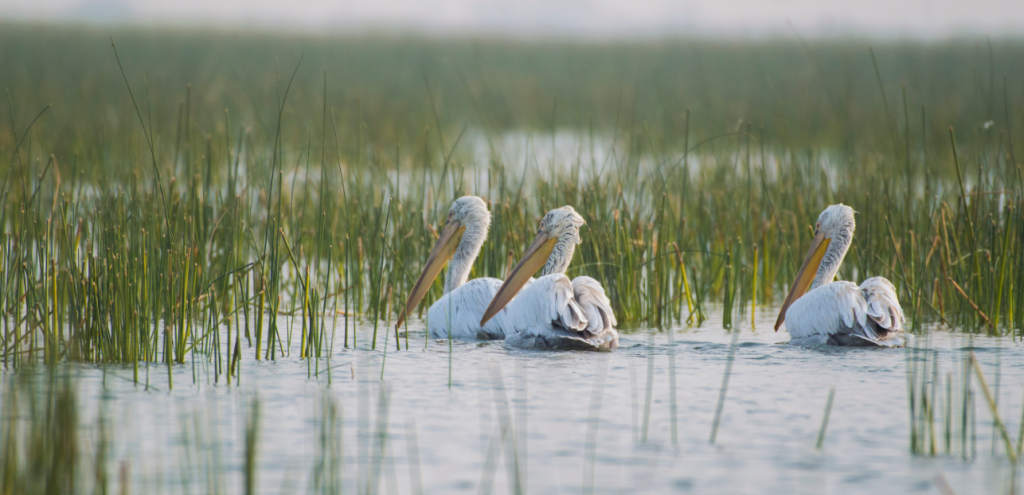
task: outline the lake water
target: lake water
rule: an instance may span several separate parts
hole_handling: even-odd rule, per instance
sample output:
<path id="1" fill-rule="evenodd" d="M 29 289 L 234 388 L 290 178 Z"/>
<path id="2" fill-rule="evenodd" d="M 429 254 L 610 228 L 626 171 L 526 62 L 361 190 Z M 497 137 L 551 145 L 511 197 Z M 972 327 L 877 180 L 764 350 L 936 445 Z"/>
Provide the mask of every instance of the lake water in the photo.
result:
<path id="1" fill-rule="evenodd" d="M 805 348 L 783 345 L 789 335 L 771 331 L 777 309 L 765 308 L 742 324 L 715 445 L 708 444 L 730 348 L 731 335 L 714 318 L 699 328 L 623 331 L 619 349 L 610 353 L 521 351 L 507 348 L 500 342 L 471 343 L 425 340 L 421 321 L 410 322 L 410 351 L 382 353 L 383 335 L 376 351 L 343 349 L 339 327 L 330 372 L 309 379 L 308 362 L 298 359 L 298 346 L 275 362 L 255 362 L 252 349 L 244 348 L 240 386 L 215 383 L 212 366 L 201 361 L 174 366 L 174 391 L 168 391 L 166 365 L 149 366 L 149 388 L 131 383 L 131 368 L 63 365 L 77 375 L 82 425 L 94 434 L 98 412 L 103 408 L 113 433 L 111 470 L 125 462 L 137 492 L 241 493 L 245 419 L 252 400 L 258 397 L 261 413 L 256 479 L 259 493 L 311 493 L 314 466 L 324 458 L 318 451 L 323 403 L 334 400 L 339 412 L 338 430 L 329 435 L 340 443 L 341 459 L 333 470 L 348 492 L 411 493 L 638 493 L 938 493 L 932 482 L 940 472 L 957 493 L 1009 493 L 1012 474 L 976 381 L 974 450 L 969 461 L 960 455 L 912 456 L 909 449 L 907 354 L 905 350 Z M 942 373 L 953 370 L 970 345 L 994 388 L 998 364 L 999 407 L 1014 438 L 1020 425 L 1024 371 L 1022 346 L 1008 338 L 974 337 L 934 330 L 931 339 Z M 837 390 L 821 451 L 815 448 L 829 391 Z M 360 326 L 360 338 L 366 340 L 373 326 Z M 676 410 L 670 386 L 674 360 Z"/>

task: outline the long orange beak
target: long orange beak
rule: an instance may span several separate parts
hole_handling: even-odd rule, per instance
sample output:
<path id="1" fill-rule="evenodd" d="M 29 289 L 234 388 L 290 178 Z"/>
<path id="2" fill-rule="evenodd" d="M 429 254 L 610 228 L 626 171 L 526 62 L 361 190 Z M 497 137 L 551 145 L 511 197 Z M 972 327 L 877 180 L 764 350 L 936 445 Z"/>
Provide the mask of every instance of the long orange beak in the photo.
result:
<path id="1" fill-rule="evenodd" d="M 824 235 L 819 233 L 814 238 L 807 254 L 796 276 L 796 279 L 791 287 L 782 307 L 774 328 L 776 332 L 783 323 L 788 307 L 795 301 L 805 294 L 815 277 L 824 255 L 830 243 L 830 239 L 825 238 Z"/>
<path id="2" fill-rule="evenodd" d="M 480 324 L 481 328 L 508 304 L 534 274 L 545 265 L 557 241 L 555 238 L 549 238 L 545 232 L 539 232 L 535 239 L 524 255 L 523 259 L 518 263 L 499 289 L 484 314 Z"/>
<path id="3" fill-rule="evenodd" d="M 452 257 L 460 244 L 465 228 L 456 221 L 447 222 L 425 265 L 410 294 L 405 306 L 396 323 L 396 328 L 400 328 L 406 318 L 426 295 L 432 283 L 437 277 L 442 269 Z"/>

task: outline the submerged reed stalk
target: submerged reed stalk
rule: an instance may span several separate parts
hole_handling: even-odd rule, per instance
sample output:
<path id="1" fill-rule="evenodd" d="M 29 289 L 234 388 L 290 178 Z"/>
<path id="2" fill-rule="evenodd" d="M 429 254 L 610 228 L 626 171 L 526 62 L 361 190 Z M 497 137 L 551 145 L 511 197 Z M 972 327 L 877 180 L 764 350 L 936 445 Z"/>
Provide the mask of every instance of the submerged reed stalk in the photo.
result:
<path id="1" fill-rule="evenodd" d="M 826 431 L 832 407 L 836 389 L 835 386 L 830 387 L 824 411 L 821 425 L 816 443 L 816 450 L 820 451 L 824 443 Z"/>
<path id="2" fill-rule="evenodd" d="M 730 331 L 732 338 L 728 351 L 725 369 L 717 403 L 711 433 L 709 439 L 709 444 L 713 445 L 715 442 L 724 406 L 730 376 L 738 341 L 739 329 L 734 329 Z"/>

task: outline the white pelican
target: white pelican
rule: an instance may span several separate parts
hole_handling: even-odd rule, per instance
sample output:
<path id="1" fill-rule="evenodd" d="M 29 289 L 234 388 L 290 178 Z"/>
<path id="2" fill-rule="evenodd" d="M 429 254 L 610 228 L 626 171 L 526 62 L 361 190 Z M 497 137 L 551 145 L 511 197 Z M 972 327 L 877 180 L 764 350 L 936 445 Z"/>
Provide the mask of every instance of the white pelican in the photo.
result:
<path id="1" fill-rule="evenodd" d="M 790 343 L 798 345 L 821 344 L 854 346 L 903 347 L 911 337 L 903 331 L 901 323 L 905 320 L 893 285 L 883 277 L 868 278 L 859 286 L 851 282 L 840 281 L 832 282 L 851 243 L 855 227 L 854 210 L 846 205 L 838 204 L 827 207 L 819 216 L 811 246 L 782 307 L 775 326 L 776 332 L 784 321 L 791 336 Z"/>
<path id="2" fill-rule="evenodd" d="M 571 280 L 564 274 L 571 260 L 576 244 L 580 244 L 579 228 L 586 222 L 570 205 L 549 211 L 541 221 L 536 238 L 495 295 L 481 321 L 488 324 L 492 316 L 504 317 L 505 341 L 514 347 L 602 350 L 610 350 L 618 347 L 618 334 L 614 327 L 616 321 L 609 300 L 600 284 L 593 278 L 581 276 Z M 535 280 L 531 276 L 543 267 L 541 276 Z"/>
<path id="3" fill-rule="evenodd" d="M 404 320 L 415 308 L 425 295 L 445 264 L 449 265 L 445 280 L 444 295 L 429 308 L 427 321 L 430 336 L 434 338 L 473 339 L 504 339 L 504 315 L 500 315 L 486 325 L 478 324 L 485 309 L 503 282 L 495 278 L 479 278 L 467 282 L 470 269 L 486 238 L 491 219 L 486 203 L 481 198 L 474 196 L 465 196 L 454 201 L 449 211 L 443 230 L 410 294 L 405 306 L 397 321 L 396 327 L 400 328 Z"/>

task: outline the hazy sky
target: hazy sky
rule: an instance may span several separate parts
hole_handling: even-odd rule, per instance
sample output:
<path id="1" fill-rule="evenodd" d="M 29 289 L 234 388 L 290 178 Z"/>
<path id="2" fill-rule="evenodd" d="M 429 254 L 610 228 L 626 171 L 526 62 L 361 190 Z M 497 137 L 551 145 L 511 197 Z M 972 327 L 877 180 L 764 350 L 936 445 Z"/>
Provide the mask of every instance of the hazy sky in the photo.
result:
<path id="1" fill-rule="evenodd" d="M 825 36 L 837 34 L 860 34 L 905 37 L 940 37 L 959 34 L 990 35 L 1019 35 L 1024 32 L 1024 0 L 609 0 L 297 0 L 285 1 L 263 0 L 0 0 L 0 18 L 19 20 L 39 20 L 194 25 L 230 25 L 292 30 L 409 29 L 437 32 L 458 32 L 603 36 L 688 35 L 756 36 L 789 33 L 794 29 L 806 36 Z"/>

